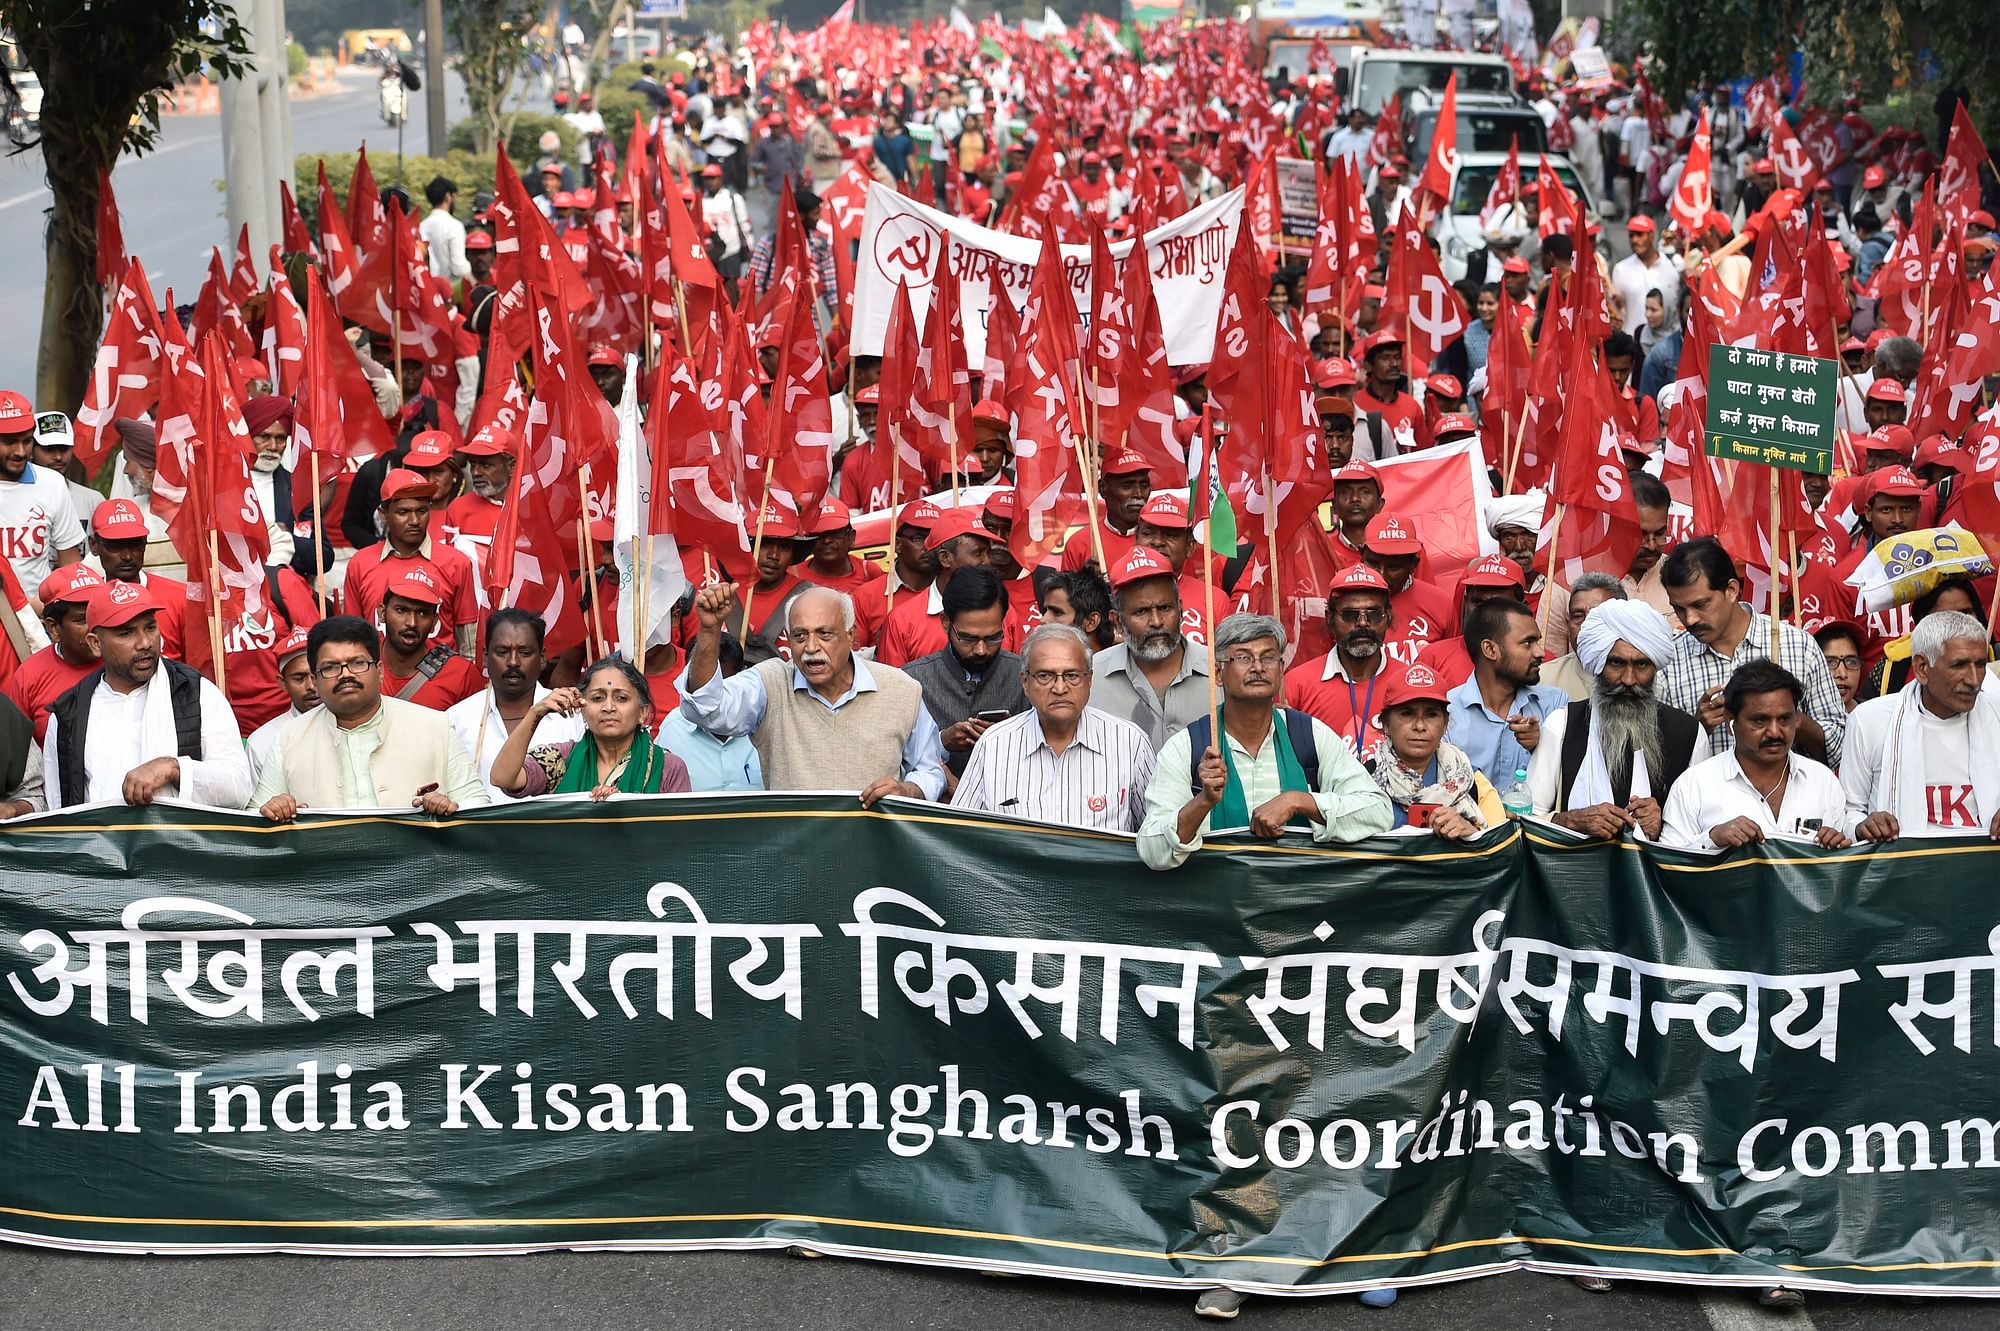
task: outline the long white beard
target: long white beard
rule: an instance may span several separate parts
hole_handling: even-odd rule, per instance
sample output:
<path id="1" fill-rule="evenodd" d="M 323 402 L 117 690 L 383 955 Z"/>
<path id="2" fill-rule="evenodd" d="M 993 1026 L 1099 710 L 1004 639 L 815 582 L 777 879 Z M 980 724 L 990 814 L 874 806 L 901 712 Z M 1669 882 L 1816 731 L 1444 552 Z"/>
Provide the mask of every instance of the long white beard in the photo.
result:
<path id="1" fill-rule="evenodd" d="M 1667 770 L 1657 702 L 1652 688 L 1648 687 L 1629 693 L 1615 693 L 1600 678 L 1592 682 L 1592 712 L 1607 769 L 1614 784 L 1622 785 L 1630 776 L 1635 751 L 1645 753 L 1648 773 L 1660 780 Z"/>

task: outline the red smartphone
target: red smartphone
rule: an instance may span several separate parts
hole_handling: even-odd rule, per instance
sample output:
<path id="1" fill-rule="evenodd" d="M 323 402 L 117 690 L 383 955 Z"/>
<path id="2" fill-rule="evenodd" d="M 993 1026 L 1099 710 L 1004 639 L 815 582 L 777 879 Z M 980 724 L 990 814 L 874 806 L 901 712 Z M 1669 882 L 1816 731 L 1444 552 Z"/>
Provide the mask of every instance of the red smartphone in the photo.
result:
<path id="1" fill-rule="evenodd" d="M 1434 813 L 1442 806 L 1425 803 L 1411 803 L 1407 808 L 1407 822 L 1409 826 L 1420 828 L 1429 828 Z"/>

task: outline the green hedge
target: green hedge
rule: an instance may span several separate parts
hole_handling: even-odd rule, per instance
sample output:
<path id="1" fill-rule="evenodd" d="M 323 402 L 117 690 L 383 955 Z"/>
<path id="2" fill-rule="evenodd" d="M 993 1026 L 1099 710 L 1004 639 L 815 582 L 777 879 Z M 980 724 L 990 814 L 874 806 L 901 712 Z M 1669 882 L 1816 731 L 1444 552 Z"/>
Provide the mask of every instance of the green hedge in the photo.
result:
<path id="1" fill-rule="evenodd" d="M 455 149 L 442 158 L 406 153 L 402 183 L 413 199 L 413 208 L 421 213 L 429 211 L 422 190 L 434 176 L 443 174 L 459 186 L 454 212 L 462 221 L 470 218 L 474 193 L 494 189 L 494 161 Z M 322 158 L 317 155 L 300 155 L 295 162 L 294 193 L 309 228 L 316 228 L 317 169 Z M 329 184 L 343 207 L 358 160 L 358 153 L 339 153 L 324 157 Z M 385 188 L 397 181 L 396 158 L 393 152 L 370 155 L 370 165 L 378 187 Z"/>
<path id="2" fill-rule="evenodd" d="M 574 165 L 578 159 L 579 136 L 568 122 L 556 115 L 524 112 L 517 117 L 506 145 L 509 157 L 524 178 L 530 174 L 541 154 L 538 145 L 541 135 L 550 130 L 557 132 L 562 144 L 561 155 L 565 162 Z M 448 143 L 451 150 L 471 153 L 474 145 L 474 122 L 468 119 L 451 126 Z M 491 179 L 491 166 L 489 162 L 487 176 Z"/>

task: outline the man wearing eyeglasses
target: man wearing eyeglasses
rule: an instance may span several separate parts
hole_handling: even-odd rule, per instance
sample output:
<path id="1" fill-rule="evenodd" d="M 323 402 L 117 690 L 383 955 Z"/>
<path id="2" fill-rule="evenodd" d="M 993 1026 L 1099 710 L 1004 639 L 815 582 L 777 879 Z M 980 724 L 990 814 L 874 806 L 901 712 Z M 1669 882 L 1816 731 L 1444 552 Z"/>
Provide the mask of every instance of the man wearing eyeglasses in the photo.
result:
<path id="1" fill-rule="evenodd" d="M 1379 700 L 1408 669 L 1388 656 L 1383 645 L 1393 619 L 1389 584 L 1371 565 L 1356 562 L 1335 577 L 1328 595 L 1327 624 L 1336 648 L 1324 656 L 1297 664 L 1284 677 L 1284 695 L 1291 705 L 1325 723 L 1346 742 L 1357 757 L 1366 760 L 1381 737 Z"/>
<path id="2" fill-rule="evenodd" d="M 382 694 L 381 640 L 371 624 L 354 616 L 333 616 L 313 626 L 307 637 L 307 653 L 322 706 L 296 720 L 261 770 L 250 803 L 272 822 L 291 823 L 300 809 L 416 808 L 437 817 L 450 816 L 462 806 L 488 804 L 487 791 L 443 712 Z"/>
<path id="3" fill-rule="evenodd" d="M 1116 832 L 1135 832 L 1143 818 L 1145 796 L 1156 762 L 1150 742 L 1138 727 L 1089 705 L 1092 683 L 1090 642 L 1071 625 L 1045 624 L 1028 634 L 1019 659 L 1018 686 L 1032 709 L 986 728 L 972 750 L 952 802 L 958 808 L 1002 813 L 1048 823 Z"/>
<path id="4" fill-rule="evenodd" d="M 938 725 L 951 772 L 961 777 L 974 744 L 991 724 L 1025 711 L 1028 705 L 1021 686 L 1021 657 L 1006 649 L 1009 606 L 1004 583 L 989 566 L 967 566 L 954 569 L 940 592 L 946 647 L 907 663 L 902 669 L 921 686 L 924 704 Z"/>

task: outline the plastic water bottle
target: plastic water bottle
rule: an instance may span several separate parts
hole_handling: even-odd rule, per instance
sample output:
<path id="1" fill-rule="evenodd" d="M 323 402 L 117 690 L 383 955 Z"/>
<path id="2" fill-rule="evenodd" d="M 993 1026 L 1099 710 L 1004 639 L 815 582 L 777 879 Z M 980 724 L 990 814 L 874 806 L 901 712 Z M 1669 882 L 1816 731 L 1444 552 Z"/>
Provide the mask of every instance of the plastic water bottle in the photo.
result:
<path id="1" fill-rule="evenodd" d="M 1527 769 L 1518 767 L 1514 772 L 1513 784 L 1501 794 L 1502 807 L 1511 819 L 1524 819 L 1532 816 L 1533 800 L 1527 784 Z"/>

